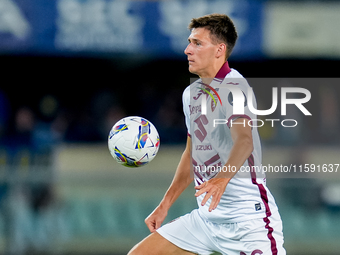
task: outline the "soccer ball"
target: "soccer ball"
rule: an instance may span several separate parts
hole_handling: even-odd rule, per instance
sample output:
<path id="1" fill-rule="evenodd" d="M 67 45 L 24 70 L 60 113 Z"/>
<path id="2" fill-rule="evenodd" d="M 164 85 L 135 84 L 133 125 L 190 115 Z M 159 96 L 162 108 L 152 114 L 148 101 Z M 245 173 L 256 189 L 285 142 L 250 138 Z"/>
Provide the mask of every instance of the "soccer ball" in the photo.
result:
<path id="1" fill-rule="evenodd" d="M 108 148 L 113 158 L 119 163 L 127 167 L 138 167 L 143 166 L 150 162 L 156 155 L 158 151 L 160 143 L 159 135 L 155 127 L 151 122 L 144 118 L 136 116 L 132 116 L 121 119 L 113 126 L 109 134 L 108 141 Z"/>

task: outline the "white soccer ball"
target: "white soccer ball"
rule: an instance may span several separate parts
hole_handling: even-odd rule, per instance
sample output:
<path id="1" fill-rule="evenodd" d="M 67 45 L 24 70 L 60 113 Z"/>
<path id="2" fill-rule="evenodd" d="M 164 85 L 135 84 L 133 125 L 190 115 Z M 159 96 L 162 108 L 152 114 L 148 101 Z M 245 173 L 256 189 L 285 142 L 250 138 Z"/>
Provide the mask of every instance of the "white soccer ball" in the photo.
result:
<path id="1" fill-rule="evenodd" d="M 158 151 L 160 143 L 159 135 L 154 125 L 149 121 L 144 118 L 136 116 L 132 116 L 121 119 L 113 126 L 109 134 L 108 141 L 108 148 L 113 158 L 119 163 L 127 167 L 139 167 L 145 165 L 154 159 Z"/>

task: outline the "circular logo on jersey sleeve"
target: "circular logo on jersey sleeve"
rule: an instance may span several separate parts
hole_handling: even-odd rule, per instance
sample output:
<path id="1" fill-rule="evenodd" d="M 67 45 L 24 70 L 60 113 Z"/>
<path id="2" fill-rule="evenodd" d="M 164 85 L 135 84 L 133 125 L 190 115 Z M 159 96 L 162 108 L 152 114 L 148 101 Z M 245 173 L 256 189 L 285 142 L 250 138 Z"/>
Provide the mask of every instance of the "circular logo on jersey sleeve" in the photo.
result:
<path id="1" fill-rule="evenodd" d="M 231 103 L 229 104 L 233 106 L 233 96 L 232 92 L 229 92 L 228 98 L 228 102 Z M 244 96 L 244 107 L 248 106 L 247 105 L 247 98 L 244 92 L 242 90 L 242 92 Z"/>

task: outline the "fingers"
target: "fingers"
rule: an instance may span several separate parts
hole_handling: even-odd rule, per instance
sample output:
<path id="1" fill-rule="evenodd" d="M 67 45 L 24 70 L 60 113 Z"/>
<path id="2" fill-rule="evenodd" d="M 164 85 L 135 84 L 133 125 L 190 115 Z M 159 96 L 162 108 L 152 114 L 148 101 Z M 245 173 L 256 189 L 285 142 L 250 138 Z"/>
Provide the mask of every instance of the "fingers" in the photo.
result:
<path id="1" fill-rule="evenodd" d="M 195 185 L 195 189 L 199 190 L 199 191 L 195 193 L 196 198 L 197 197 L 206 192 L 207 192 L 207 189 L 206 188 L 208 184 L 208 182 L 205 182 L 200 185 L 196 186 Z"/>
<path id="2" fill-rule="evenodd" d="M 203 207 L 212 195 L 213 195 L 212 192 L 207 192 L 207 193 L 203 199 L 201 203 L 201 204 Z"/>
<path id="3" fill-rule="evenodd" d="M 213 191 L 209 191 L 205 196 L 202 201 L 201 205 L 204 206 L 211 196 L 211 201 L 209 207 L 209 212 L 216 209 L 220 201 L 222 194 L 219 193 L 221 192 Z"/>
<path id="4" fill-rule="evenodd" d="M 155 230 L 153 231 L 155 231 L 159 228 L 161 227 L 161 223 L 163 222 L 159 221 L 156 221 L 155 226 Z"/>
<path id="5" fill-rule="evenodd" d="M 206 186 L 207 184 L 207 182 L 203 182 L 203 183 L 197 186 L 195 186 L 195 189 L 199 189 L 198 190 Z"/>
<path id="6" fill-rule="evenodd" d="M 223 185 L 224 189 L 221 188 L 213 182 L 212 181 L 208 181 L 204 183 L 195 187 L 195 189 L 197 189 L 198 190 L 195 195 L 197 197 L 203 194 L 203 193 L 207 193 L 206 194 L 201 203 L 201 204 L 203 207 L 210 198 L 211 198 L 211 201 L 209 206 L 209 210 L 210 212 L 215 209 L 216 209 L 219 203 L 223 193 L 225 189 L 225 185 L 224 187 Z"/>
<path id="7" fill-rule="evenodd" d="M 163 221 L 163 219 L 156 216 L 156 217 L 151 215 L 151 216 L 145 219 L 145 223 L 152 234 L 154 232 L 159 228 L 160 228 Z"/>
<path id="8" fill-rule="evenodd" d="M 145 222 L 145 223 L 147 226 L 150 232 L 152 233 L 156 231 L 156 226 L 155 222 L 150 221 L 146 219 Z"/>
<path id="9" fill-rule="evenodd" d="M 160 228 L 162 223 L 166 217 L 167 215 L 167 209 L 159 205 L 156 208 L 144 221 L 151 233 L 155 232 L 158 228 Z"/>
<path id="10" fill-rule="evenodd" d="M 155 232 L 157 229 L 161 227 L 161 223 L 163 222 L 155 220 L 153 221 L 149 221 L 145 220 L 145 222 L 147 226 L 151 233 Z"/>
<path id="11" fill-rule="evenodd" d="M 156 231 L 160 226 L 161 224 L 162 223 L 158 221 L 154 216 L 151 215 L 145 219 L 145 223 L 150 231 L 152 233 Z"/>
<path id="12" fill-rule="evenodd" d="M 215 195 L 214 197 L 214 194 L 212 200 L 209 207 L 209 212 L 211 212 L 211 211 L 216 209 L 220 201 L 222 194 L 219 194 Z"/>
<path id="13" fill-rule="evenodd" d="M 218 202 L 219 203 L 221 196 L 216 197 L 217 192 L 215 187 L 211 185 L 205 185 L 204 189 L 198 186 L 194 188 L 198 189 L 200 190 L 196 192 L 195 196 L 197 197 L 203 194 L 203 193 L 207 193 L 204 197 L 201 203 L 202 206 L 204 206 L 209 199 L 211 197 L 212 197 L 211 204 L 210 202 L 209 210 L 210 212 L 217 207 Z M 217 198 L 217 202 L 216 200 Z"/>

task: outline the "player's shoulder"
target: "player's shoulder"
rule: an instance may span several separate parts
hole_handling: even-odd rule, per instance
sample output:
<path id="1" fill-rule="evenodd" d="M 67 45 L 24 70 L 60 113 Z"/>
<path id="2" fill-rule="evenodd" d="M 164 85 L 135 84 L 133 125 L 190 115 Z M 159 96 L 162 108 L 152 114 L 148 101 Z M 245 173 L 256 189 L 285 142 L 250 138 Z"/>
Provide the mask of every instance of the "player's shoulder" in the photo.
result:
<path id="1" fill-rule="evenodd" d="M 231 71 L 232 72 L 229 72 L 223 81 L 223 84 L 228 85 L 234 85 L 242 88 L 243 87 L 248 87 L 249 85 L 245 77 L 236 70 L 232 68 Z"/>
<path id="2" fill-rule="evenodd" d="M 244 83 L 245 81 L 246 83 L 246 80 L 242 74 L 237 71 L 237 70 L 232 68 L 231 70 L 226 76 L 224 80 L 224 84 L 225 82 L 229 82 L 233 80 Z M 235 82 L 235 86 L 236 84 L 238 82 Z"/>
<path id="3" fill-rule="evenodd" d="M 187 86 L 183 92 L 182 97 L 183 100 L 185 100 L 189 98 L 190 98 L 190 86 L 191 85 Z"/>
<path id="4" fill-rule="evenodd" d="M 189 91 L 190 93 L 190 86 L 192 85 L 190 85 L 186 87 L 183 92 L 183 95 L 188 93 Z"/>
<path id="5" fill-rule="evenodd" d="M 190 90 L 195 86 L 200 86 L 200 83 L 198 83 L 202 80 L 200 79 L 199 79 L 195 81 L 186 87 L 183 92 L 182 97 L 185 98 L 190 98 Z"/>
<path id="6" fill-rule="evenodd" d="M 235 69 L 233 68 L 231 68 L 231 71 L 227 74 L 226 78 L 244 78 L 242 74 Z"/>
<path id="7" fill-rule="evenodd" d="M 187 86 L 183 92 L 182 97 L 183 105 L 190 104 L 190 86 L 191 85 Z"/>

